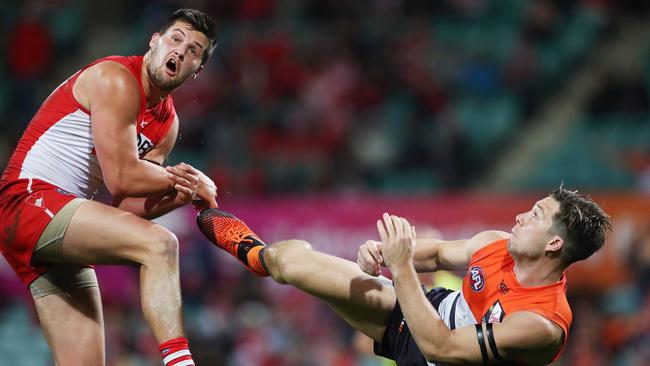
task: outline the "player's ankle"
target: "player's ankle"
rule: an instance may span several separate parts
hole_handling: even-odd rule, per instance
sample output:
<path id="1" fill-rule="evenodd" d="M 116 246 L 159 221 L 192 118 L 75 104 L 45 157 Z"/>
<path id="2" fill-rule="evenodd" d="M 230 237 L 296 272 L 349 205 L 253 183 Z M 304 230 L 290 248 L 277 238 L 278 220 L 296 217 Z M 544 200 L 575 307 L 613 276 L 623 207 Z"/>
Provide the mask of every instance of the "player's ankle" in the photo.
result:
<path id="1" fill-rule="evenodd" d="M 267 246 L 257 246 L 250 249 L 247 254 L 247 265 L 250 270 L 259 276 L 265 277 L 269 276 L 269 272 L 265 262 L 263 254 Z"/>
<path id="2" fill-rule="evenodd" d="M 288 283 L 284 278 L 282 271 L 278 263 L 278 255 L 280 254 L 282 248 L 280 248 L 276 244 L 269 246 L 265 247 L 263 251 L 261 251 L 260 255 L 264 263 L 266 269 L 270 277 L 276 282 L 282 284 L 286 284 Z"/>
<path id="3" fill-rule="evenodd" d="M 179 337 L 167 341 L 160 344 L 159 348 L 164 365 L 167 366 L 184 365 L 191 366 L 195 365 L 192 358 L 189 348 L 188 340 L 183 337 Z"/>

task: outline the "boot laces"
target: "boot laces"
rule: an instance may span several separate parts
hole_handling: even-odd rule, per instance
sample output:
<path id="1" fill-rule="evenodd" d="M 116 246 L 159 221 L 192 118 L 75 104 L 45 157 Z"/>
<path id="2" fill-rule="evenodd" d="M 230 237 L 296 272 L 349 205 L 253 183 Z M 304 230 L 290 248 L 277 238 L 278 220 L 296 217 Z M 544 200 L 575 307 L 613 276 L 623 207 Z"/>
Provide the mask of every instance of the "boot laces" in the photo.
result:
<path id="1" fill-rule="evenodd" d="M 228 241 L 229 241 L 231 246 L 234 246 L 243 242 L 253 243 L 253 240 L 246 237 L 254 235 L 249 229 L 242 225 L 233 225 L 228 229 L 227 234 Z"/>

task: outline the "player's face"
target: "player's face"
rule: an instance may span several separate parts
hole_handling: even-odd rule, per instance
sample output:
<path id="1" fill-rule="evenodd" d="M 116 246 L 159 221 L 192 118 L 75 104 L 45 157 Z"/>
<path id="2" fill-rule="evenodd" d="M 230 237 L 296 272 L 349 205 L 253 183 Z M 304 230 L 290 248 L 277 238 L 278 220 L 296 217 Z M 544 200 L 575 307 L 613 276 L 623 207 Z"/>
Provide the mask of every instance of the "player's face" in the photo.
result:
<path id="1" fill-rule="evenodd" d="M 191 25 L 182 21 L 178 21 L 170 27 L 162 34 L 156 33 L 151 37 L 150 48 L 146 66 L 148 77 L 155 86 L 163 90 L 170 91 L 176 88 L 201 68 L 202 56 L 209 46 L 209 40 L 204 34 L 193 29 Z"/>
<path id="2" fill-rule="evenodd" d="M 556 236 L 551 229 L 553 225 L 553 218 L 559 211 L 560 205 L 553 197 L 549 196 L 537 202 L 529 211 L 516 216 L 516 224 L 512 230 L 512 235 L 508 247 L 511 254 L 522 255 L 533 258 L 543 255 L 549 242 Z"/>

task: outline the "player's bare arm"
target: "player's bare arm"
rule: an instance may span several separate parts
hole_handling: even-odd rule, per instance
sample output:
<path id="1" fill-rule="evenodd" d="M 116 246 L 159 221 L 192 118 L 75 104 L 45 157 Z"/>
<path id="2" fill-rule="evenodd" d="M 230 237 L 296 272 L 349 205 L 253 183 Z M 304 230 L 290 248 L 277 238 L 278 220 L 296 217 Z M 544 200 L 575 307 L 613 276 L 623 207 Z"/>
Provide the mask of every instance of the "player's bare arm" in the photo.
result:
<path id="1" fill-rule="evenodd" d="M 76 99 L 90 111 L 92 130 L 96 154 L 101 167 L 107 189 L 114 195 L 140 197 L 155 194 L 171 193 L 174 189 L 174 182 L 171 174 L 162 167 L 140 160 L 137 153 L 136 140 L 136 120 L 140 104 L 140 93 L 137 82 L 123 65 L 109 61 L 100 63 L 89 68 L 80 75 L 73 89 Z"/>
<path id="2" fill-rule="evenodd" d="M 113 197 L 113 205 L 123 210 L 130 212 L 147 219 L 153 219 L 163 215 L 179 207 L 189 204 L 196 197 L 199 183 L 199 179 L 198 175 L 191 166 L 181 163 L 176 166 L 177 170 L 174 171 L 178 174 L 172 177 L 175 183 L 173 192 L 140 197 L 116 196 Z M 155 165 L 162 166 L 167 158 L 173 147 L 177 138 L 179 122 L 177 116 L 164 139 L 154 148 L 145 155 L 142 160 Z"/>
<path id="3" fill-rule="evenodd" d="M 509 233 L 493 230 L 489 230 L 480 233 L 469 239 L 455 240 L 449 241 L 431 238 L 417 239 L 414 250 L 413 263 L 415 270 L 419 273 L 436 271 L 437 270 L 455 270 L 464 269 L 469 263 L 472 256 L 476 251 L 485 246 L 496 241 L 509 237 Z M 362 270 L 367 273 L 376 276 L 380 274 L 380 267 L 384 265 L 382 253 L 382 243 L 374 240 L 369 240 L 360 247 L 357 256 L 357 262 Z"/>
<path id="4" fill-rule="evenodd" d="M 409 329 L 422 353 L 428 361 L 455 364 L 488 362 L 500 359 L 516 359 L 535 365 L 549 363 L 561 347 L 563 336 L 561 328 L 538 314 L 527 312 L 514 313 L 505 319 L 502 323 L 464 327 L 450 330 L 421 291 L 421 285 L 413 264 L 415 245 L 415 231 L 405 219 L 385 214 L 384 220 L 377 223 L 382 242 L 384 260 L 392 272 L 396 294 Z"/>

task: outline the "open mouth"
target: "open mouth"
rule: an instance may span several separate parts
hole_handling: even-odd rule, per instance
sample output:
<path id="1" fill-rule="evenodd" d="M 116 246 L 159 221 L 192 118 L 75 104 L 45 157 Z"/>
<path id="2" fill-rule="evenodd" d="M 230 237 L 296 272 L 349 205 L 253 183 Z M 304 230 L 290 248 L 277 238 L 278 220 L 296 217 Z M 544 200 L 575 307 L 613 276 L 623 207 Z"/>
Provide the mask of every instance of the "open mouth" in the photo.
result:
<path id="1" fill-rule="evenodd" d="M 175 59 L 171 59 L 167 61 L 165 65 L 169 73 L 173 75 L 176 73 L 177 67 L 177 62 Z"/>

